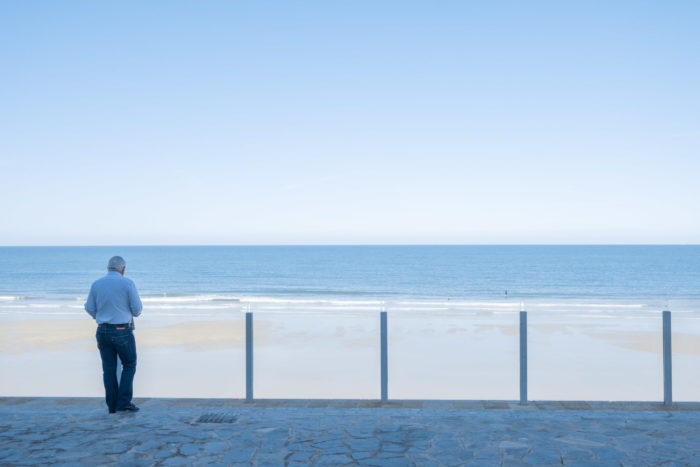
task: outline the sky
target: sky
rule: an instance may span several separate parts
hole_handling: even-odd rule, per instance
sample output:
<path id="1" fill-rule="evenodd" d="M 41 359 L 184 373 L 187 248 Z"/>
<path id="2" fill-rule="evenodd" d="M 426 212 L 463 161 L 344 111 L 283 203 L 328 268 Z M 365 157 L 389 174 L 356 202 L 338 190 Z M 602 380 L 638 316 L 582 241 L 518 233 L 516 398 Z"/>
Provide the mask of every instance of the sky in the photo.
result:
<path id="1" fill-rule="evenodd" d="M 178 1 L 120 2 L 7 0 L 0 7 L 0 245 L 319 244 L 700 243 L 700 8 L 698 1 L 488 1 Z"/>

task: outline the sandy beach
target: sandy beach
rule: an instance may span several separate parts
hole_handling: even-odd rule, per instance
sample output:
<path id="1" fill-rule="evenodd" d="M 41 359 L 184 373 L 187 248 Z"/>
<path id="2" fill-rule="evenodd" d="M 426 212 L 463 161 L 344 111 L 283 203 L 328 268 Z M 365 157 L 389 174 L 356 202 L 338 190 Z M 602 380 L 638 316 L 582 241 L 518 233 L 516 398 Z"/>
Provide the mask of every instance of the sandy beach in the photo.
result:
<path id="1" fill-rule="evenodd" d="M 529 393 L 530 400 L 612 400 L 649 401 L 662 399 L 661 313 L 559 313 L 551 311 L 533 311 L 528 313 Z M 389 397 L 397 399 L 518 399 L 519 377 L 518 311 L 389 311 Z M 304 312 L 266 310 L 254 313 L 255 398 L 379 398 L 379 313 L 344 310 Z M 213 313 L 201 318 L 181 307 L 177 312 L 153 311 L 136 320 L 136 334 L 139 357 L 135 391 L 143 397 L 245 397 L 245 314 L 241 312 Z M 55 316 L 4 314 L 0 323 L 0 370 L 5 375 L 0 386 L 0 396 L 98 396 L 102 394 L 100 361 L 94 338 L 95 324 L 86 316 L 70 314 Z M 688 313 L 674 316 L 674 400 L 699 400 L 700 317 Z"/>

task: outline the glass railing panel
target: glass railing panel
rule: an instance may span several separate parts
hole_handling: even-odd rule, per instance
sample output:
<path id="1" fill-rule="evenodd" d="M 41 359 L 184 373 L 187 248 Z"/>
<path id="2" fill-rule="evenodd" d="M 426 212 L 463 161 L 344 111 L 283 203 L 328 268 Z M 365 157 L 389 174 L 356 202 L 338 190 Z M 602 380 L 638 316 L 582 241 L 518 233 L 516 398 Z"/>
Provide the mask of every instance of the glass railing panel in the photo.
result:
<path id="1" fill-rule="evenodd" d="M 15 396 L 104 397 L 100 358 L 95 339 L 95 323 L 83 309 L 82 303 L 74 300 L 48 300 L 25 299 L 4 302 L 0 308 L 0 396 Z"/>
<path id="2" fill-rule="evenodd" d="M 530 400 L 604 400 L 627 401 L 663 401 L 662 344 L 662 319 L 661 312 L 637 311 L 633 308 L 598 307 L 593 303 L 583 311 L 561 311 L 553 307 L 528 310 L 528 383 Z"/>
<path id="3" fill-rule="evenodd" d="M 134 397 L 245 397 L 244 315 L 237 300 L 210 296 L 142 297 L 144 308 L 141 316 L 136 318 L 134 332 L 137 350 L 137 367 L 134 383 Z M 101 361 L 95 338 L 96 323 L 83 309 L 83 300 L 41 300 L 29 299 L 3 304 L 0 313 L 0 396 L 15 396 L 104 397 Z"/>
<path id="4" fill-rule="evenodd" d="M 673 400 L 678 402 L 687 401 L 700 401 L 700 311 L 672 311 L 672 347 L 673 359 L 672 363 L 673 375 Z"/>
<path id="5" fill-rule="evenodd" d="M 134 385 L 134 396 L 142 397 L 245 398 L 245 315 L 240 304 L 212 303 L 207 304 L 181 304 L 173 308 L 153 310 L 154 304 L 137 319 L 135 333 L 138 355 L 138 365 Z"/>
<path id="6" fill-rule="evenodd" d="M 421 311 L 388 312 L 388 394 L 390 399 L 472 399 L 514 400 L 519 398 L 519 355 L 518 338 L 519 320 L 518 313 L 513 311 L 502 311 L 494 312 L 437 309 Z"/>
<path id="7" fill-rule="evenodd" d="M 264 311 L 254 313 L 254 398 L 310 398 L 314 399 L 379 398 L 380 388 L 380 358 L 379 313 L 348 309 L 328 311 L 305 311 L 301 309 L 288 309 L 282 312 Z"/>

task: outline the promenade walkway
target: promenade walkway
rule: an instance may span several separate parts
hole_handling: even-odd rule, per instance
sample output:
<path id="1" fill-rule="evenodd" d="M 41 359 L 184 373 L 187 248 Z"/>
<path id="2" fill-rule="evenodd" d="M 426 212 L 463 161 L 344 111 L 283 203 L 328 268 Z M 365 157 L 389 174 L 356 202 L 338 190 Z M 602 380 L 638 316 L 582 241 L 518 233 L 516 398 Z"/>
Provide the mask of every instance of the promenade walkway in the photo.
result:
<path id="1" fill-rule="evenodd" d="M 561 402 L 531 403 L 523 407 L 514 402 L 412 401 L 381 403 L 374 401 L 256 401 L 197 399 L 134 399 L 141 412 L 109 415 L 101 399 L 93 398 L 0 398 L 0 465 L 81 465 L 168 466 L 183 465 L 336 466 L 343 465 L 404 466 L 463 465 L 486 466 L 554 465 L 591 466 L 700 465 L 700 403 L 679 404 L 669 409 L 653 403 L 609 403 Z"/>

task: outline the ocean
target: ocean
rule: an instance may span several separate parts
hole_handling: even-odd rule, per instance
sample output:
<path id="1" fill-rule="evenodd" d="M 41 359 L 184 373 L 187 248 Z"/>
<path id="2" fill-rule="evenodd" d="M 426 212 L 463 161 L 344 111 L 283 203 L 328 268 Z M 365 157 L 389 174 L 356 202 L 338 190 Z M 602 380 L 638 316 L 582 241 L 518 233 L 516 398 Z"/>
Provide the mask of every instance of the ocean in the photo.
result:
<path id="1" fill-rule="evenodd" d="M 127 276 L 134 280 L 147 306 L 154 310 L 187 309 L 189 313 L 249 309 L 259 311 L 268 310 L 341 309 L 405 311 L 410 310 L 451 309 L 489 310 L 539 307 L 569 309 L 633 308 L 655 310 L 674 307 L 679 311 L 700 311 L 700 246 L 614 246 L 515 245 L 511 246 L 162 246 L 88 247 L 0 247 L 0 312 L 78 312 L 92 281 L 104 274 L 107 261 L 113 255 L 122 255 L 127 261 Z"/>
<path id="2" fill-rule="evenodd" d="M 91 282 L 104 274 L 107 260 L 117 253 L 127 260 L 127 276 L 134 280 L 143 298 L 160 303 L 196 302 L 235 309 L 240 304 L 328 304 L 356 305 L 360 308 L 396 307 L 409 308 L 431 303 L 480 305 L 534 303 L 557 301 L 572 305 L 591 303 L 629 303 L 659 308 L 679 303 L 684 309 L 700 303 L 700 246 L 529 246 L 136 246 L 115 247 L 0 247 L 0 306 L 11 307 L 21 301 L 24 307 L 48 301 L 79 301 L 85 298 Z"/>

